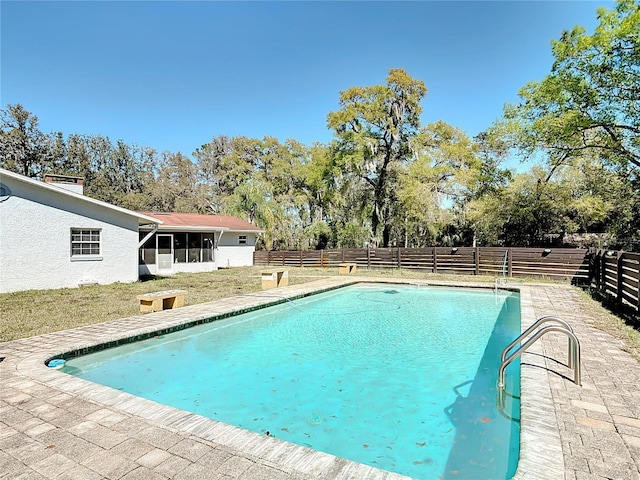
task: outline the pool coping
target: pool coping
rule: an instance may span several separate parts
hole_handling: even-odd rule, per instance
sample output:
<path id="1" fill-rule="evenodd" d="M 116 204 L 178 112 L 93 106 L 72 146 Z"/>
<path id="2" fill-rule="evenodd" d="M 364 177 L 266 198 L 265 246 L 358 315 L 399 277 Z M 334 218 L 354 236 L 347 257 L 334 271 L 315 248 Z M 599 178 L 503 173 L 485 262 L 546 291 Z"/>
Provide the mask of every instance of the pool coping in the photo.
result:
<path id="1" fill-rule="evenodd" d="M 55 333 L 33 337 L 28 355 L 15 364 L 17 374 L 59 391 L 136 416 L 175 431 L 185 432 L 211 442 L 224 445 L 281 470 L 308 478 L 364 478 L 397 480 L 411 478 L 399 474 L 382 470 L 236 427 L 214 420 L 138 397 L 62 373 L 45 365 L 48 359 L 57 357 L 66 352 L 89 349 L 99 344 L 120 341 L 124 338 L 151 336 L 156 332 L 172 328 L 181 329 L 183 325 L 219 315 L 228 316 L 231 312 L 253 310 L 270 304 L 277 303 L 359 282 L 378 282 L 450 287 L 493 288 L 485 283 L 468 283 L 390 278 L 350 277 L 330 277 L 324 279 L 269 291 L 234 296 L 224 299 L 174 310 L 153 313 Z M 561 441 L 542 346 L 536 342 L 521 358 L 521 438 L 520 458 L 514 479 L 561 479 L 566 475 Z M 507 289 L 520 292 L 522 331 L 536 320 L 532 297 L 528 285 L 510 285 Z"/>

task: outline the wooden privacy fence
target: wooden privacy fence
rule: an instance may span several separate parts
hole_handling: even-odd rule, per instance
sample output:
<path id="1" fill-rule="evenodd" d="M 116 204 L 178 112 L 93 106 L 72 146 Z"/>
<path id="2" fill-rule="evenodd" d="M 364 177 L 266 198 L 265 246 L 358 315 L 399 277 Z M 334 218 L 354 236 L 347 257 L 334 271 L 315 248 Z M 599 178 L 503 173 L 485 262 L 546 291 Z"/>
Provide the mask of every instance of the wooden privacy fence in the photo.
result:
<path id="1" fill-rule="evenodd" d="M 429 247 L 427 248 L 382 248 L 303 251 L 255 251 L 254 256 L 254 265 L 269 265 L 307 267 L 337 267 L 341 263 L 352 263 L 364 268 L 399 268 L 421 270 L 436 273 L 521 277 L 530 277 L 566 279 L 576 283 L 585 283 L 589 281 L 589 255 L 587 249 L 555 248 L 551 249 L 533 248 L 465 247 Z"/>
<path id="2" fill-rule="evenodd" d="M 568 280 L 575 284 L 588 285 L 608 297 L 615 299 L 619 306 L 630 307 L 640 314 L 640 253 L 625 252 L 597 249 L 490 247 L 430 247 L 426 248 L 381 248 L 304 251 L 254 251 L 254 265 L 261 266 L 322 267 L 337 267 L 342 263 L 353 263 L 362 268 L 400 268 L 420 270 L 435 273 L 541 278 Z"/>
<path id="3" fill-rule="evenodd" d="M 614 299 L 619 307 L 630 307 L 640 314 L 640 253 L 626 252 L 594 248 L 589 250 L 590 262 L 590 286 L 605 296 Z"/>

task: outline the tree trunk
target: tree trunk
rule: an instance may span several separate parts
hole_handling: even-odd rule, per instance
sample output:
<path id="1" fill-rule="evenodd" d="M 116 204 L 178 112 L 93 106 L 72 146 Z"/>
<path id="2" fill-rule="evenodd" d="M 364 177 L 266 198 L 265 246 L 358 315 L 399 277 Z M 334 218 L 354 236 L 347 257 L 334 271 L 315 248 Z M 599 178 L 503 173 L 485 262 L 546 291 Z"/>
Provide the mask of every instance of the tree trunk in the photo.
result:
<path id="1" fill-rule="evenodd" d="M 383 230 L 383 234 L 382 245 L 383 248 L 387 248 L 389 247 L 390 239 L 390 230 L 391 230 L 389 225 L 385 223 Z"/>

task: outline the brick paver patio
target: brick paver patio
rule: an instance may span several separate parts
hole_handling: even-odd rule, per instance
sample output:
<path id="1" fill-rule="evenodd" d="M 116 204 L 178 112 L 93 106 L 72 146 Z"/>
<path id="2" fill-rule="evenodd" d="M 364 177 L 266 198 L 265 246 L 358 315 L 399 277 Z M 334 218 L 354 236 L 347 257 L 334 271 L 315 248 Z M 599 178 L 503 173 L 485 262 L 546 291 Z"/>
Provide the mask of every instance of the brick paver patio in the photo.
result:
<path id="1" fill-rule="evenodd" d="M 71 377 L 43 366 L 46 359 L 62 352 L 154 331 L 197 319 L 273 301 L 266 296 L 239 296 L 228 299 L 166 311 L 0 344 L 0 479 L 270 479 L 399 479 L 403 477 L 224 424 Z M 576 297 L 580 293 L 571 286 L 553 285 L 521 285 L 523 326 L 544 315 L 556 315 L 570 322 L 582 345 L 582 387 L 574 385 L 566 363 L 567 338 L 557 334 L 547 335 L 522 358 L 522 419 L 521 458 L 516 478 L 533 479 L 601 480 L 606 479 L 640 480 L 640 364 L 622 350 L 620 341 L 592 326 L 592 319 L 577 308 Z M 335 277 L 278 290 L 278 295 L 294 296 L 310 291 L 332 287 L 355 280 Z"/>

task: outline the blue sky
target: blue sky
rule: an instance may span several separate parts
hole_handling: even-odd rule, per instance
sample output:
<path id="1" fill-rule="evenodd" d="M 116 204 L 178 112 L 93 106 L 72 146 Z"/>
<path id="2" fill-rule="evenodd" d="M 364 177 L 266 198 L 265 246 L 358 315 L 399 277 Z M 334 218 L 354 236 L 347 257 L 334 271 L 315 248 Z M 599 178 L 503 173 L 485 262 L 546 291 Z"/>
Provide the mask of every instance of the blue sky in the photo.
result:
<path id="1" fill-rule="evenodd" d="M 339 92 L 350 87 L 384 84 L 389 68 L 403 68 L 413 77 L 424 81 L 429 91 L 423 103 L 423 124 L 442 119 L 473 136 L 488 127 L 502 112 L 503 103 L 517 101 L 517 91 L 528 81 L 541 79 L 550 71 L 552 60 L 550 41 L 577 24 L 591 31 L 597 25 L 596 10 L 598 6 L 614 7 L 612 2 L 588 1 L 311 2 L 180 2 L 158 1 L 130 2 L 36 2 L 1 1 L 0 105 L 19 103 L 39 117 L 41 131 L 102 135 L 136 144 L 190 155 L 195 149 L 218 135 L 293 138 L 303 143 L 328 142 L 333 136 L 326 126 L 327 113 L 338 109 Z"/>

